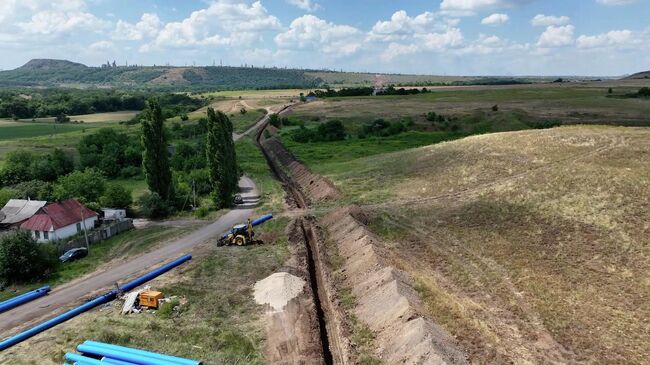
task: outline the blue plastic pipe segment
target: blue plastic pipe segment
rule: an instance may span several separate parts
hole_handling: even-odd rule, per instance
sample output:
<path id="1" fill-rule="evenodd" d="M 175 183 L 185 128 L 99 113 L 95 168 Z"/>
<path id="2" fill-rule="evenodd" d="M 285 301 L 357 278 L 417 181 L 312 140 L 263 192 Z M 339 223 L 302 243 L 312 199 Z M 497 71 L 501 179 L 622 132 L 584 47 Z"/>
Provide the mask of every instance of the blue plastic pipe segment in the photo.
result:
<path id="1" fill-rule="evenodd" d="M 128 353 L 136 354 L 153 358 L 167 361 L 172 362 L 179 365 L 201 365 L 200 361 L 178 357 L 164 354 L 147 351 L 139 349 L 132 348 L 110 344 L 94 341 L 88 340 L 83 343 L 86 345 L 103 348 L 116 350 Z"/>
<path id="2" fill-rule="evenodd" d="M 103 364 L 120 365 L 134 365 L 134 363 L 130 362 L 123 361 L 110 358 L 106 357 L 103 357 L 101 361 Z"/>
<path id="3" fill-rule="evenodd" d="M 137 287 L 170 270 L 182 264 L 183 263 L 192 259 L 192 255 L 186 255 L 165 265 L 155 270 L 120 287 L 121 291 L 129 291 Z"/>
<path id="4" fill-rule="evenodd" d="M 104 357 L 133 363 L 141 365 L 177 365 L 177 363 L 167 361 L 146 356 L 138 354 L 129 353 L 112 349 L 84 344 L 77 345 L 77 351 L 81 352 L 85 355 L 91 355 Z"/>
<path id="5" fill-rule="evenodd" d="M 252 221 L 251 224 L 252 226 L 256 226 L 265 222 L 273 218 L 273 216 L 272 214 L 269 214 L 265 215 Z"/>
<path id="6" fill-rule="evenodd" d="M 70 361 L 76 364 L 77 365 L 106 365 L 101 363 L 101 361 L 83 356 L 78 354 L 72 353 L 66 353 L 65 358 L 65 359 Z"/>
<path id="7" fill-rule="evenodd" d="M 51 290 L 49 286 L 45 286 L 40 288 L 23 294 L 7 300 L 0 303 L 0 313 L 7 311 L 23 304 L 41 297 L 46 295 Z"/>
<path id="8" fill-rule="evenodd" d="M 5 350 L 27 339 L 44 331 L 68 320 L 82 313 L 100 305 L 111 301 L 116 298 L 117 293 L 113 290 L 69 311 L 35 326 L 25 331 L 4 340 L 0 344 L 0 351 Z M 186 255 L 151 272 L 121 287 L 121 290 L 128 291 L 160 275 L 185 262 L 191 259 L 192 255 Z"/>

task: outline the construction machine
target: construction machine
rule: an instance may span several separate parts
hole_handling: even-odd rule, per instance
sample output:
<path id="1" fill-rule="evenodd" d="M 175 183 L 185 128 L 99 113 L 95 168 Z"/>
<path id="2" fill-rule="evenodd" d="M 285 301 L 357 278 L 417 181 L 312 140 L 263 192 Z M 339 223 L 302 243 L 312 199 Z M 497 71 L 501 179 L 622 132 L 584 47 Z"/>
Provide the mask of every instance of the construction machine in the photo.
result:
<path id="1" fill-rule="evenodd" d="M 240 224 L 236 225 L 228 232 L 224 233 L 217 243 L 217 246 L 234 245 L 243 246 L 254 242 L 254 234 L 253 227 L 257 226 L 273 218 L 273 217 L 270 213 L 252 221 L 249 218 L 246 224 Z"/>

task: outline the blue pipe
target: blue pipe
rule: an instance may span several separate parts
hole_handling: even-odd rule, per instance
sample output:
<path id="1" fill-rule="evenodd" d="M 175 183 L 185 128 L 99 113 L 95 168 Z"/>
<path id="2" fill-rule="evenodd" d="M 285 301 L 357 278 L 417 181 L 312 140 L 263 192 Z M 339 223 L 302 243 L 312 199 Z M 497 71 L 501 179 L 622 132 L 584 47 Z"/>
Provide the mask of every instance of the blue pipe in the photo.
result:
<path id="1" fill-rule="evenodd" d="M 103 357 L 101 361 L 102 363 L 114 365 L 133 365 L 133 363 L 114 359 L 106 357 Z"/>
<path id="2" fill-rule="evenodd" d="M 0 351 L 3 351 L 29 338 L 55 326 L 68 320 L 80 314 L 100 305 L 111 301 L 116 298 L 117 294 L 114 289 L 82 305 L 33 327 L 25 331 L 4 340 L 0 344 Z M 120 290 L 129 291 L 141 284 L 158 276 L 191 259 L 192 255 L 186 255 L 151 272 L 121 287 Z"/>
<path id="3" fill-rule="evenodd" d="M 129 291 L 137 287 L 170 270 L 178 266 L 183 263 L 192 259 L 192 255 L 186 255 L 161 267 L 120 287 L 120 290 L 125 291 Z"/>
<path id="4" fill-rule="evenodd" d="M 261 224 L 273 218 L 273 216 L 272 214 L 268 214 L 252 221 L 251 224 L 252 226 L 256 226 Z"/>
<path id="5" fill-rule="evenodd" d="M 0 313 L 4 312 L 28 302 L 44 296 L 51 290 L 49 286 L 45 286 L 40 288 L 23 294 L 7 300 L 0 303 Z"/>
<path id="6" fill-rule="evenodd" d="M 174 356 L 151 352 L 143 350 L 110 344 L 88 340 L 83 343 L 86 345 L 101 348 L 111 349 L 117 351 L 145 356 L 162 360 L 174 363 L 180 365 L 201 365 L 200 361 L 182 358 Z"/>
<path id="7" fill-rule="evenodd" d="M 101 363 L 101 361 L 83 356 L 78 354 L 72 353 L 66 353 L 65 358 L 65 359 L 70 361 L 77 365 L 106 365 Z"/>
<path id="8" fill-rule="evenodd" d="M 85 355 L 99 356 L 133 363 L 141 365 L 177 365 L 178 363 L 163 360 L 138 354 L 130 353 L 103 347 L 94 346 L 83 344 L 77 345 L 77 351 L 81 352 Z"/>

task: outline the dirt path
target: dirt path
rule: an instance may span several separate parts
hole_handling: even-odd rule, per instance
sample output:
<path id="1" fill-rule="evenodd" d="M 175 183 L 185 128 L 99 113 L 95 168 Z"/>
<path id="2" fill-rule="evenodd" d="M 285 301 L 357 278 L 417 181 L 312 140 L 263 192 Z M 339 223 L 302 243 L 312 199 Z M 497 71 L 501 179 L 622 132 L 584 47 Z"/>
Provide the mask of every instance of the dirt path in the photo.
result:
<path id="1" fill-rule="evenodd" d="M 184 237 L 168 242 L 161 247 L 127 261 L 90 274 L 59 287 L 54 288 L 50 294 L 13 310 L 0 314 L 0 332 L 3 337 L 16 333 L 21 329 L 31 324 L 54 316 L 72 307 L 80 304 L 99 292 L 113 287 L 116 282 L 124 283 L 129 279 L 148 271 L 162 263 L 170 261 L 184 254 L 191 252 L 196 246 L 221 234 L 229 229 L 235 224 L 243 222 L 252 214 L 258 198 L 258 193 L 252 180 L 244 176 L 240 182 L 240 188 L 247 203 L 230 211 L 211 224 L 205 226 Z"/>

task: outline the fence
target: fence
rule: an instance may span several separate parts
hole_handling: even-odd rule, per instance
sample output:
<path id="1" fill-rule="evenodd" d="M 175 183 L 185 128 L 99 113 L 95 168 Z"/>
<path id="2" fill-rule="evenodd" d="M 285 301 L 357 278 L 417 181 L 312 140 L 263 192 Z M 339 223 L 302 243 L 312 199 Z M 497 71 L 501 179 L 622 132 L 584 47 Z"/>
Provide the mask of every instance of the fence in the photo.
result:
<path id="1" fill-rule="evenodd" d="M 112 237 L 120 233 L 134 228 L 133 221 L 132 219 L 125 219 L 125 220 L 101 225 L 100 227 L 88 232 L 88 243 L 92 245 L 93 244 Z M 86 246 L 86 240 L 82 232 L 81 236 L 67 242 L 58 244 L 59 251 L 63 253 L 73 248 L 84 247 Z"/>

